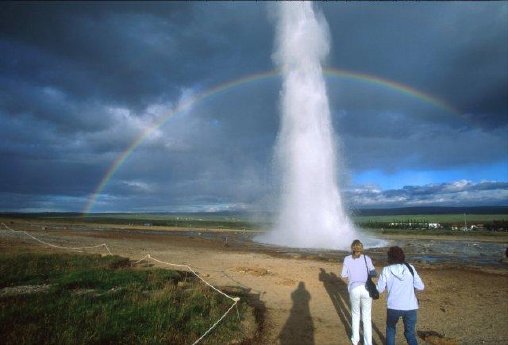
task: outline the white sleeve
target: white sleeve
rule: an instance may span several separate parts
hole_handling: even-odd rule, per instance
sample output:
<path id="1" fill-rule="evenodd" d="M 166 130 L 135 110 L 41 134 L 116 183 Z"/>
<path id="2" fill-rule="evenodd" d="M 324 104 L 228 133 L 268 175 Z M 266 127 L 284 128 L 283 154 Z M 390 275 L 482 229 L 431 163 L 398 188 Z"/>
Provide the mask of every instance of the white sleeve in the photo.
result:
<path id="1" fill-rule="evenodd" d="M 379 293 L 385 292 L 384 291 L 385 289 L 387 284 L 386 271 L 387 270 L 383 269 L 380 275 L 376 286 Z"/>
<path id="2" fill-rule="evenodd" d="M 418 274 L 418 273 L 414 267 L 412 266 L 414 274 L 414 287 L 416 290 L 423 291 L 424 289 L 424 284 L 421 278 Z"/>
<path id="3" fill-rule="evenodd" d="M 343 264 L 341 275 L 342 278 L 348 278 L 349 276 L 349 272 L 347 264 L 347 260 L 345 257 Z"/>

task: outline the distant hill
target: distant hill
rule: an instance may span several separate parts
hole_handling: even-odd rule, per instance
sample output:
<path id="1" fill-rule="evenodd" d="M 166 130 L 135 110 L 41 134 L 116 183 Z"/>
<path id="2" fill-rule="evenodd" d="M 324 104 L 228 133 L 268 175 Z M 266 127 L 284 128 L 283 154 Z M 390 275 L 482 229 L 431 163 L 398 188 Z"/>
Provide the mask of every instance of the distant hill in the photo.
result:
<path id="1" fill-rule="evenodd" d="M 356 216 L 375 216 L 398 215 L 427 215 L 450 214 L 508 214 L 508 206 L 488 206 L 466 207 L 433 207 L 414 207 L 392 208 L 366 209 L 361 209 L 351 210 L 352 214 Z"/>

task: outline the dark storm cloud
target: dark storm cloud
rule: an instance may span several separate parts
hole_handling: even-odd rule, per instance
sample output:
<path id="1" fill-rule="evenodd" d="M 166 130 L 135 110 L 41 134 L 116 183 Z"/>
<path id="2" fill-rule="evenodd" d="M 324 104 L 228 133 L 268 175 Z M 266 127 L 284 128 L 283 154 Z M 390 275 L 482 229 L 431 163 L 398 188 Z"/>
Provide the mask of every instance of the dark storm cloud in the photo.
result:
<path id="1" fill-rule="evenodd" d="M 343 122 L 342 137 L 344 144 L 350 150 L 343 153 L 353 167 L 360 170 L 378 168 L 388 171 L 394 171 L 402 166 L 411 169 L 446 168 L 452 166 L 462 166 L 470 164 L 482 165 L 502 160 L 506 155 L 508 149 L 505 134 L 507 129 L 505 126 L 487 131 L 477 128 L 459 130 L 451 128 L 445 124 L 441 125 L 423 122 L 406 115 L 395 113 L 386 113 L 374 114 L 364 113 L 352 115 Z"/>
<path id="2" fill-rule="evenodd" d="M 476 120 L 477 125 L 490 127 L 498 125 L 506 125 L 508 113 L 508 86 L 506 82 L 508 75 L 507 55 L 508 7 L 506 3 L 502 4 L 493 2 L 483 3 L 478 2 L 456 3 L 351 3 L 341 7 L 330 4 L 323 5 L 327 10 L 327 18 L 334 33 L 333 40 L 332 63 L 336 66 L 376 75 L 403 83 L 439 97 L 453 105 L 463 113 L 470 113 Z"/>
<path id="3" fill-rule="evenodd" d="M 97 211 L 183 210 L 244 208 L 273 199 L 272 154 L 278 128 L 278 98 L 281 81 L 277 78 L 255 81 L 213 95 L 185 110 L 176 112 L 185 101 L 222 83 L 274 68 L 272 58 L 274 39 L 273 5 L 247 2 L 67 2 L 45 3 L 9 2 L 0 4 L 0 136 L 0 157 L 5 164 L 0 173 L 2 210 L 82 210 L 115 161 L 137 139 L 167 115 L 170 120 L 149 134 L 144 142 L 119 166 L 96 201 Z M 327 80 L 338 142 L 352 175 L 376 168 L 393 174 L 405 169 L 456 169 L 474 164 L 479 167 L 506 163 L 508 119 L 508 23 L 508 4 L 500 2 L 475 3 L 344 3 L 316 3 L 329 23 L 332 45 L 328 66 L 377 76 L 416 88 L 459 109 L 456 114 L 396 90 L 364 81 Z M 370 189 L 352 197 L 369 206 L 368 193 L 388 205 L 428 202 L 445 203 L 432 196 L 444 194 L 441 184 L 377 192 Z M 471 182 L 469 189 L 446 193 L 449 204 L 469 200 L 476 187 L 479 204 L 487 200 L 500 204 L 506 185 Z"/>
<path id="4" fill-rule="evenodd" d="M 16 43 L 34 47 L 39 53 L 27 52 L 33 61 L 39 60 L 39 56 L 58 59 L 53 66 L 35 66 L 31 68 L 38 71 L 37 82 L 55 84 L 72 94 L 84 98 L 126 104 L 132 107 L 142 106 L 160 97 L 174 96 L 182 85 L 191 86 L 197 78 L 220 80 L 225 73 L 238 74 L 250 69 L 259 70 L 259 60 L 269 62 L 268 57 L 255 53 L 248 42 L 254 42 L 257 48 L 264 43 L 264 49 L 271 47 L 271 41 L 255 39 L 269 34 L 265 25 L 260 25 L 255 32 L 240 23 L 255 16 L 259 25 L 264 17 L 263 7 L 240 4 L 233 6 L 191 5 L 183 3 L 169 4 L 153 3 L 144 5 L 127 3 L 111 4 L 33 4 L 13 3 L 2 14 L 2 36 Z M 244 54 L 253 54 L 249 57 L 239 56 L 239 43 Z M 31 73 L 24 65 L 19 73 L 26 74 Z M 227 36 L 235 35 L 233 41 Z"/>

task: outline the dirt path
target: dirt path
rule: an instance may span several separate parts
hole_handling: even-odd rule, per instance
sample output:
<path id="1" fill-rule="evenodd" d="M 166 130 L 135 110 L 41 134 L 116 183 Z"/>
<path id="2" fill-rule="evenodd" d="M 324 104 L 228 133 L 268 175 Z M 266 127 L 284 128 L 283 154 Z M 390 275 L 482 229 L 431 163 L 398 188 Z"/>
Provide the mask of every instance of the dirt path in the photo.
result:
<path id="1" fill-rule="evenodd" d="M 132 233 L 128 231 L 93 231 L 65 229 L 38 231 L 14 224 L 15 230 L 29 230 L 31 234 L 63 246 L 84 246 L 107 243 L 113 253 L 138 260 L 147 254 L 167 262 L 190 265 L 195 268 L 212 283 L 218 285 L 240 286 L 251 289 L 251 293 L 258 294 L 266 308 L 263 344 L 306 345 L 349 344 L 350 322 L 350 312 L 346 285 L 337 276 L 341 268 L 342 257 L 337 257 L 335 262 L 321 260 L 284 257 L 232 245 L 224 246 L 223 242 L 194 237 L 167 236 L 145 233 Z M 455 339 L 462 345 L 508 344 L 508 301 L 508 271 L 507 266 L 486 272 L 473 267 L 416 266 L 426 285 L 426 291 L 422 294 L 417 331 L 433 331 Z M 372 315 L 374 344 L 384 344 L 385 300 L 383 295 L 380 300 L 374 301 Z M 5 230 L 0 235 L 0 250 L 7 250 L 17 244 L 44 246 L 18 234 L 9 234 Z M 398 328 L 397 343 L 404 344 L 402 328 Z M 377 270 L 381 270 L 381 263 L 375 263 Z"/>

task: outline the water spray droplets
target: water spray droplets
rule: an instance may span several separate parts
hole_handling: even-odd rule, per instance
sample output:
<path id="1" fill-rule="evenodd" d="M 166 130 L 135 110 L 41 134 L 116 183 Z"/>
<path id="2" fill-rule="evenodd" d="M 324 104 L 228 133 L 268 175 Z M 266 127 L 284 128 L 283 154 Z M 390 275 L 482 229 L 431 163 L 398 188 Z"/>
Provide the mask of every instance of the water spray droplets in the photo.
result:
<path id="1" fill-rule="evenodd" d="M 334 133 L 331 123 L 328 99 L 321 65 L 329 50 L 328 27 L 323 17 L 315 14 L 312 2 L 290 3 L 278 3 L 277 48 L 274 54 L 274 61 L 282 71 L 283 83 L 281 94 L 281 127 L 278 135 L 275 153 L 276 168 L 282 177 L 281 199 L 279 214 L 274 230 L 257 239 L 262 242 L 291 247 L 348 249 L 354 238 L 358 237 L 356 231 L 344 211 L 336 179 L 337 172 Z"/>

